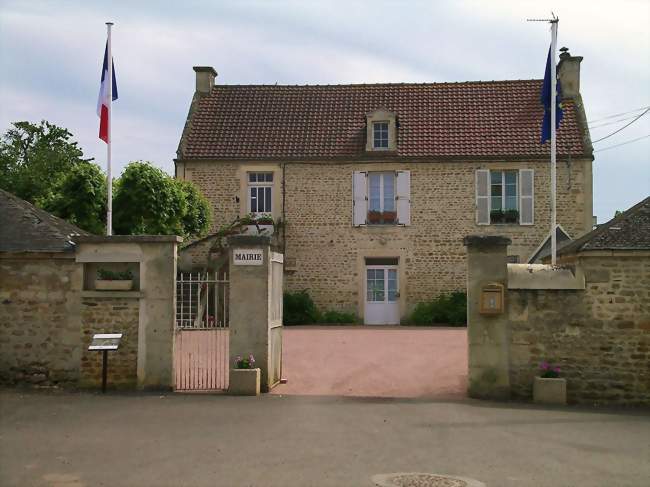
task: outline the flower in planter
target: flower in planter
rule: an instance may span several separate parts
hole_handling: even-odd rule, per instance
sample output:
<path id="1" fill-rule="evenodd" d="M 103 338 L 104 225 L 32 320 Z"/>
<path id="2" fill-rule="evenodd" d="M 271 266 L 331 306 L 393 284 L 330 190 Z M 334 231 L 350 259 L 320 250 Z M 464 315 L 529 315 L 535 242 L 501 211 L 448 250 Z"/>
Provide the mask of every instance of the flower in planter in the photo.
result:
<path id="1" fill-rule="evenodd" d="M 254 369 L 255 359 L 252 353 L 246 358 L 242 358 L 242 357 L 238 355 L 235 360 L 235 365 L 237 369 Z"/>
<path id="2" fill-rule="evenodd" d="M 395 211 L 384 211 L 383 214 L 383 222 L 386 223 L 393 223 L 396 221 L 397 217 L 397 212 Z"/>
<path id="3" fill-rule="evenodd" d="M 514 209 L 507 209 L 504 214 L 504 218 L 506 223 L 514 223 L 518 222 L 519 214 L 518 210 Z"/>
<path id="4" fill-rule="evenodd" d="M 559 366 L 553 366 L 544 360 L 539 366 L 540 372 L 540 377 L 545 378 L 559 378 L 561 370 Z"/>
<path id="5" fill-rule="evenodd" d="M 500 209 L 496 209 L 498 210 L 491 210 L 490 215 L 490 219 L 491 223 L 502 223 L 504 220 L 504 212 Z"/>
<path id="6" fill-rule="evenodd" d="M 382 218 L 382 214 L 380 211 L 374 210 L 370 210 L 368 213 L 367 218 L 369 223 L 380 223 Z"/>

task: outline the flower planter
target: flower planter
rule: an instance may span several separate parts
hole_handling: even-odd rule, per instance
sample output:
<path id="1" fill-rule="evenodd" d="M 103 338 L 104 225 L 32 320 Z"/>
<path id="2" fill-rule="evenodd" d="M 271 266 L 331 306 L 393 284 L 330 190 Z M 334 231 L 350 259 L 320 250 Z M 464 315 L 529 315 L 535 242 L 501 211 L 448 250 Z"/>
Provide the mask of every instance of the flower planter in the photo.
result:
<path id="1" fill-rule="evenodd" d="M 228 393 L 234 395 L 247 395 L 256 396 L 260 394 L 260 368 L 248 369 L 240 369 L 230 368 Z"/>
<path id="2" fill-rule="evenodd" d="M 566 378 L 549 378 L 535 377 L 533 387 L 533 399 L 535 403 L 546 404 L 566 405 L 567 401 L 566 384 Z"/>
<path id="3" fill-rule="evenodd" d="M 386 223 L 395 223 L 397 219 L 397 212 L 393 211 L 387 211 L 383 212 L 383 222 Z"/>
<path id="4" fill-rule="evenodd" d="M 114 291 L 128 291 L 132 289 L 133 285 L 133 280 L 114 280 L 97 279 L 95 282 L 95 290 Z"/>
<path id="5" fill-rule="evenodd" d="M 271 224 L 259 224 L 258 226 L 254 225 L 245 225 L 243 234 L 248 235 L 272 235 L 274 232 L 274 226 Z M 259 231 L 258 229 L 259 226 Z"/>
<path id="6" fill-rule="evenodd" d="M 367 222 L 370 224 L 377 224 L 381 223 L 382 215 L 380 212 L 372 210 L 368 212 L 367 218 Z"/>

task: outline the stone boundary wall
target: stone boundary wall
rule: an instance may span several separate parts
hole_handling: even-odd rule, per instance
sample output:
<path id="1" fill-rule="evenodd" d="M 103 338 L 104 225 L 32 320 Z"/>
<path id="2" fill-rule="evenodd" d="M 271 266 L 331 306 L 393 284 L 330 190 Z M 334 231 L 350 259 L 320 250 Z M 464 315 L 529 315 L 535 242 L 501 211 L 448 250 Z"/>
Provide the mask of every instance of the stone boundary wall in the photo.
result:
<path id="1" fill-rule="evenodd" d="M 560 366 L 567 381 L 568 401 L 573 403 L 643 405 L 650 405 L 650 257 L 614 256 L 581 257 L 576 264 L 584 271 L 586 281 L 585 290 L 546 290 L 512 289 L 508 291 L 508 308 L 510 339 L 510 380 L 512 397 L 526 399 L 532 397 L 532 382 L 540 362 L 544 360 Z"/>
<path id="2" fill-rule="evenodd" d="M 468 302 L 469 396 L 496 399 L 514 398 L 527 400 L 532 397 L 532 385 L 542 360 L 561 367 L 561 376 L 567 379 L 567 394 L 569 403 L 608 405 L 650 406 L 650 251 L 591 253 L 586 252 L 565 258 L 560 270 L 517 272 L 529 266 L 507 264 L 506 258 L 509 239 L 501 237 L 470 236 L 464 240 L 468 250 Z M 503 313 L 491 315 L 480 314 L 479 305 L 483 286 L 497 282 L 505 286 L 505 304 Z M 567 278 L 568 268 L 574 277 L 572 283 Z M 554 280 L 545 275 L 549 272 L 558 274 Z"/>
<path id="3" fill-rule="evenodd" d="M 139 316 L 139 298 L 111 298 L 83 297 L 82 302 L 82 335 L 81 339 L 82 347 L 80 386 L 85 387 L 96 388 L 101 386 L 102 360 L 102 352 L 88 350 L 93 335 L 97 333 L 123 333 L 118 351 L 108 351 L 108 378 L 107 383 L 109 388 L 135 388 L 137 384 L 138 328 Z"/>
<path id="4" fill-rule="evenodd" d="M 81 266 L 75 263 L 74 255 L 38 254 L 37 255 L 3 256 L 0 260 L 0 383 L 7 385 L 26 384 L 41 386 L 68 386 L 76 384 L 79 377 L 80 345 L 80 327 L 79 296 L 82 278 Z"/>

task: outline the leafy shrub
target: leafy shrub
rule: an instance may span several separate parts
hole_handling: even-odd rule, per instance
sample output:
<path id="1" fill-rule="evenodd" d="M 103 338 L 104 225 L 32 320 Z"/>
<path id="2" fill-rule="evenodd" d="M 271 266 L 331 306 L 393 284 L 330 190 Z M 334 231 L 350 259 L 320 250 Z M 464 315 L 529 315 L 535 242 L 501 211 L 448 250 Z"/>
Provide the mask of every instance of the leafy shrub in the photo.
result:
<path id="1" fill-rule="evenodd" d="M 449 294 L 442 294 L 431 301 L 417 304 L 410 318 L 410 322 L 415 325 L 422 325 L 445 324 L 453 326 L 465 326 L 467 318 L 466 312 L 467 300 L 465 292 L 459 291 L 455 291 Z"/>
<path id="2" fill-rule="evenodd" d="M 98 279 L 103 280 L 133 280 L 133 275 L 130 270 L 122 271 L 113 271 L 106 269 L 97 269 L 97 275 Z"/>
<path id="3" fill-rule="evenodd" d="M 341 312 L 339 311 L 331 310 L 323 313 L 319 320 L 321 323 L 332 324 L 346 324 L 355 323 L 359 320 L 356 315 L 352 313 Z"/>
<path id="4" fill-rule="evenodd" d="M 318 321 L 319 314 L 312 299 L 306 290 L 293 293 L 285 292 L 283 296 L 283 323 L 288 326 L 314 323 Z"/>

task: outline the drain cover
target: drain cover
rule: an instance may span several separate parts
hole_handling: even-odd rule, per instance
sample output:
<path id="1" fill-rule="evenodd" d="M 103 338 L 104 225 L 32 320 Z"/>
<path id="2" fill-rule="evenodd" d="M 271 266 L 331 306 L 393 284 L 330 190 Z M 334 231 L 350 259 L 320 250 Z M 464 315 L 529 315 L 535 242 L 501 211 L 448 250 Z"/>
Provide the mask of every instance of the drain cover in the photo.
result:
<path id="1" fill-rule="evenodd" d="M 372 479 L 376 486 L 383 487 L 486 487 L 485 484 L 472 479 L 437 474 L 425 473 L 417 473 L 397 473 L 374 475 Z"/>

